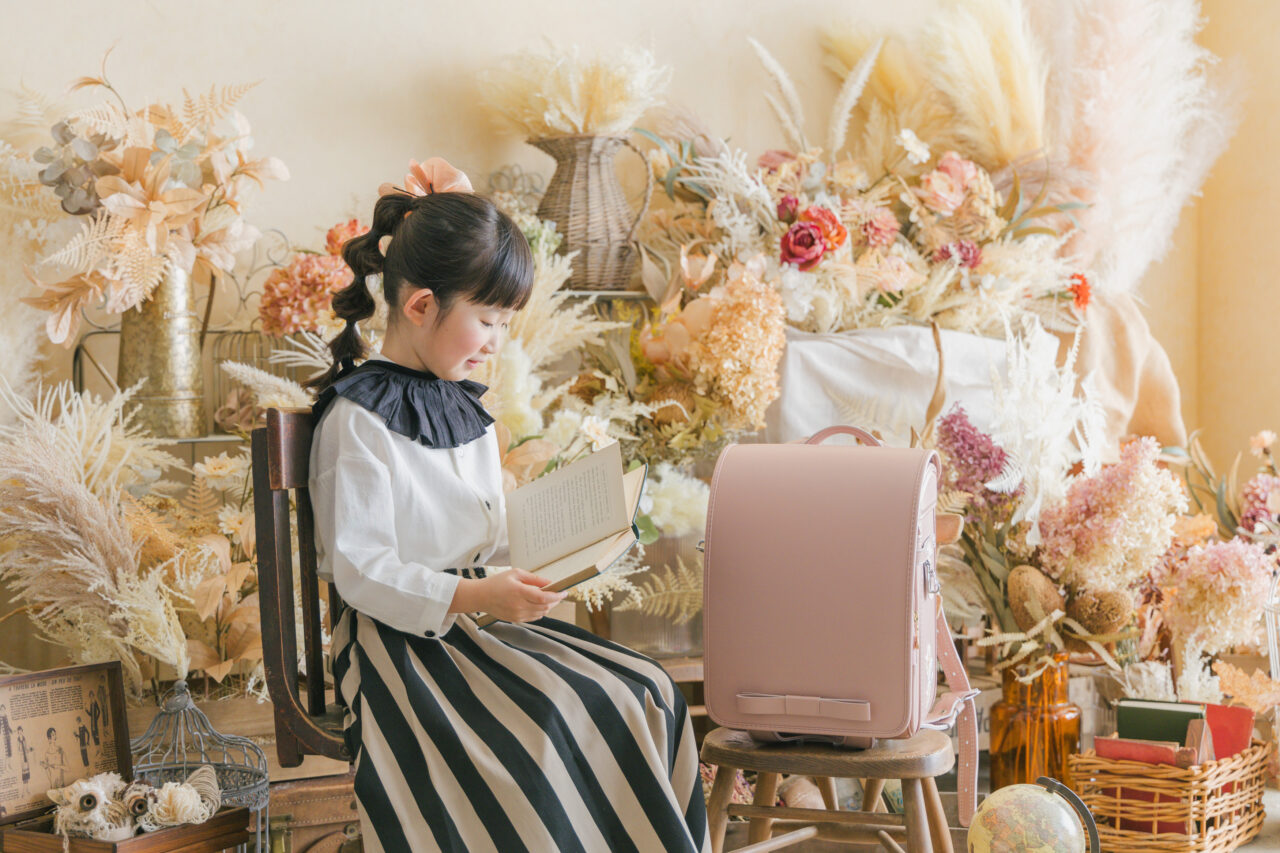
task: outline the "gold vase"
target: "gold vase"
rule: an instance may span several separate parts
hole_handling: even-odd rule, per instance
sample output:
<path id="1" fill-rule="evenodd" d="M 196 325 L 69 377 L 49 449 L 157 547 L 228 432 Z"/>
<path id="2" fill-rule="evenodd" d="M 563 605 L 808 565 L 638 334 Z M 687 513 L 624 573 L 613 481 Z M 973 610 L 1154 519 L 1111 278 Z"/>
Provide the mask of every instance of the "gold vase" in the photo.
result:
<path id="1" fill-rule="evenodd" d="M 195 296 L 189 272 L 173 267 L 162 279 L 148 300 L 122 314 L 117 380 L 122 391 L 145 379 L 132 399 L 131 410 L 136 423 L 157 436 L 175 438 L 202 436 L 206 433 L 203 400 L 203 370 L 200 339 L 200 320 L 195 309 Z"/>

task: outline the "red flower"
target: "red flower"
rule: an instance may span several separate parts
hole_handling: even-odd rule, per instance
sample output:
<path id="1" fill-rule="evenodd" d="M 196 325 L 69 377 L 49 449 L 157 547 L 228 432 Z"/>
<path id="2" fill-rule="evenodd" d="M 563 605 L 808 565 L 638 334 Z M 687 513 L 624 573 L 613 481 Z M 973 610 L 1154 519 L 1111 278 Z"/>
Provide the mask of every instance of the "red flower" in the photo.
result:
<path id="1" fill-rule="evenodd" d="M 1082 273 L 1076 273 L 1071 276 L 1072 283 L 1069 287 L 1069 291 L 1073 294 L 1073 298 L 1074 307 L 1079 311 L 1084 312 L 1088 307 L 1091 297 L 1091 285 L 1086 276 Z"/>
<path id="2" fill-rule="evenodd" d="M 781 262 L 797 264 L 799 269 L 807 271 L 817 265 L 826 249 L 826 244 L 821 229 L 811 222 L 797 222 L 791 226 L 781 240 Z"/>
<path id="3" fill-rule="evenodd" d="M 834 212 L 824 207 L 812 205 L 800 214 L 799 221 L 812 223 L 819 228 L 827 251 L 833 251 L 844 243 L 847 237 L 847 231 Z"/>
<path id="4" fill-rule="evenodd" d="M 784 195 L 778 203 L 777 208 L 777 216 L 780 221 L 790 223 L 795 222 L 798 208 L 798 199 L 792 195 Z"/>

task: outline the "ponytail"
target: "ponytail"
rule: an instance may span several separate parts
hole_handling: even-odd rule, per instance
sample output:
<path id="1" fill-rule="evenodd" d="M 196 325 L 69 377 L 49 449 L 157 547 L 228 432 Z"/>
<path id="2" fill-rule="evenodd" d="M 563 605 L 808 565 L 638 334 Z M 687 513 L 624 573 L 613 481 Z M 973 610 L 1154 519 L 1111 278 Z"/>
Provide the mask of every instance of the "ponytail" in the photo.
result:
<path id="1" fill-rule="evenodd" d="M 373 316 L 376 310 L 376 301 L 370 289 L 370 276 L 384 274 L 385 259 L 379 243 L 393 233 L 415 207 L 416 198 L 398 193 L 381 197 L 376 204 L 371 228 L 367 233 L 348 240 L 341 248 L 342 257 L 354 274 L 351 284 L 333 295 L 332 308 L 337 317 L 346 321 L 345 328 L 328 344 L 334 362 L 326 372 L 304 383 L 306 387 L 322 391 L 335 380 L 345 361 L 360 361 L 366 354 L 366 347 L 356 324 Z M 384 293 L 390 290 L 384 281 Z"/>
<path id="2" fill-rule="evenodd" d="M 334 295 L 332 305 L 336 315 L 347 322 L 345 328 L 329 344 L 334 363 L 328 371 L 305 384 L 321 392 L 335 380 L 344 362 L 358 360 L 367 354 L 356 324 L 372 316 L 377 306 L 369 287 L 369 276 L 381 274 L 384 297 L 392 313 L 387 322 L 395 322 L 402 288 L 430 288 L 443 316 L 460 297 L 488 305 L 519 310 L 529 300 L 534 272 L 532 252 L 525 238 L 515 223 L 490 200 L 470 192 L 450 191 L 418 196 L 397 192 L 382 196 L 375 205 L 371 231 L 344 244 L 341 255 L 355 276 L 350 285 Z M 380 247 L 389 238 L 385 251 Z"/>

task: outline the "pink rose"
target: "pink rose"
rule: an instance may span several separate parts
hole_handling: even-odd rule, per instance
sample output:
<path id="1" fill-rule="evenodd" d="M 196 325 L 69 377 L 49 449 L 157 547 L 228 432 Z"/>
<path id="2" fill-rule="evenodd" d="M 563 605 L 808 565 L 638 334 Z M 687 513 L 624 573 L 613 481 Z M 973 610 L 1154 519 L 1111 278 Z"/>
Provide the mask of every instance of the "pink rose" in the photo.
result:
<path id="1" fill-rule="evenodd" d="M 872 246 L 885 247 L 892 245 L 900 231 L 900 222 L 890 209 L 883 207 L 876 207 L 860 228 L 868 244 Z"/>
<path id="2" fill-rule="evenodd" d="M 948 151 L 939 160 L 936 169 L 946 174 L 962 189 L 967 192 L 978 178 L 978 168 L 976 164 L 969 160 L 963 158 L 954 151 Z"/>
<path id="3" fill-rule="evenodd" d="M 847 231 L 834 212 L 824 207 L 815 205 L 807 208 L 798 218 L 804 222 L 810 222 L 818 226 L 822 235 L 827 251 L 831 251 L 842 245 L 847 237 Z"/>
<path id="4" fill-rule="evenodd" d="M 777 215 L 779 220 L 784 222 L 791 223 L 795 221 L 798 209 L 798 199 L 792 195 L 784 195 L 777 205 Z"/>
<path id="5" fill-rule="evenodd" d="M 944 216 L 949 216 L 957 210 L 966 198 L 965 188 L 947 173 L 940 170 L 934 170 L 921 177 L 920 186 L 913 191 L 926 207 Z"/>
<path id="6" fill-rule="evenodd" d="M 796 264 L 800 270 L 808 271 L 817 265 L 826 249 L 826 244 L 821 229 L 811 222 L 796 222 L 783 236 L 780 243 L 781 255 L 781 262 Z"/>

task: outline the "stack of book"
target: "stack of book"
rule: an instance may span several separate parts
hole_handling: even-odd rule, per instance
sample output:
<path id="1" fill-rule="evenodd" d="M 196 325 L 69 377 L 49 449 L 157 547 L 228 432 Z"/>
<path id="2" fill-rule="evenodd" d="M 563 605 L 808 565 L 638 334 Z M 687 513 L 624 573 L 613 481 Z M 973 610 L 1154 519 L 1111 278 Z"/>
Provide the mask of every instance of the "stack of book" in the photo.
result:
<path id="1" fill-rule="evenodd" d="M 1187 703 L 1162 701 L 1123 699 L 1117 702 L 1117 735 L 1109 737 L 1096 737 L 1094 743 L 1095 754 L 1100 758 L 1193 768 L 1214 760 L 1228 758 L 1247 749 L 1252 741 L 1254 713 L 1248 708 L 1207 703 Z M 1184 834 L 1193 831 L 1185 822 L 1121 819 L 1117 828 L 1135 831 Z M 1118 791 L 1111 789 L 1109 794 L 1131 802 L 1154 803 L 1179 799 L 1176 794 L 1163 794 L 1125 786 Z M 1232 781 L 1223 787 L 1222 793 L 1230 793 L 1236 786 Z"/>
<path id="2" fill-rule="evenodd" d="M 1188 703 L 1150 700 L 1121 699 L 1117 703 L 1117 735 L 1110 737 L 1096 737 L 1094 743 L 1096 755 L 1104 758 L 1191 767 L 1219 758 L 1227 758 L 1249 747 L 1252 735 L 1254 714 L 1248 708 L 1207 703 Z"/>

